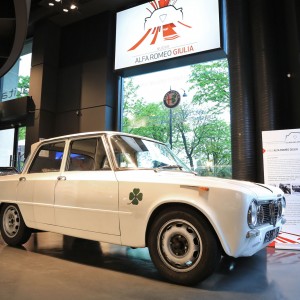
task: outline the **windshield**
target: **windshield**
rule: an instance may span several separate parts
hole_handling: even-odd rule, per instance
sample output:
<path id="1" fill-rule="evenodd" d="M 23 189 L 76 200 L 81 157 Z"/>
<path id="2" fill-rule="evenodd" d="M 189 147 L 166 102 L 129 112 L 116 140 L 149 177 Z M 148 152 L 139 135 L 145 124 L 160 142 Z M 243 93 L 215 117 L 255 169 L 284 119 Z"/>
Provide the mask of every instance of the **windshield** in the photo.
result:
<path id="1" fill-rule="evenodd" d="M 160 143 L 147 140 L 141 138 L 126 136 L 111 136 L 111 144 L 115 153 L 115 157 L 118 168 L 135 169 L 166 169 L 181 170 L 187 172 L 191 172 L 191 170 L 177 157 L 171 151 L 166 145 Z"/>

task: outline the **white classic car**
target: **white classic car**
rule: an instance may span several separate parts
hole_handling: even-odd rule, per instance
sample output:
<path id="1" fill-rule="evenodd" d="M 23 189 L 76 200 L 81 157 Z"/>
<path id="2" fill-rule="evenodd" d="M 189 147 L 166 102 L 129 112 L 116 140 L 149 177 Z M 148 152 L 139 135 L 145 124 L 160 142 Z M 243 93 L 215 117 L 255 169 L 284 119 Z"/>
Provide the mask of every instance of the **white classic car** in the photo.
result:
<path id="1" fill-rule="evenodd" d="M 65 136 L 44 140 L 32 145 L 31 154 L 28 158 L 21 174 L 0 176 L 0 226 L 2 238 L 9 245 L 14 246 L 26 243 L 34 230 L 50 231 L 76 237 L 134 247 L 148 247 L 153 262 L 162 275 L 170 281 L 187 285 L 195 284 L 213 273 L 222 255 L 234 257 L 250 256 L 269 244 L 278 234 L 284 221 L 285 200 L 282 191 L 276 187 L 240 181 L 198 176 L 187 168 L 164 144 L 147 138 L 116 132 L 95 132 Z"/>

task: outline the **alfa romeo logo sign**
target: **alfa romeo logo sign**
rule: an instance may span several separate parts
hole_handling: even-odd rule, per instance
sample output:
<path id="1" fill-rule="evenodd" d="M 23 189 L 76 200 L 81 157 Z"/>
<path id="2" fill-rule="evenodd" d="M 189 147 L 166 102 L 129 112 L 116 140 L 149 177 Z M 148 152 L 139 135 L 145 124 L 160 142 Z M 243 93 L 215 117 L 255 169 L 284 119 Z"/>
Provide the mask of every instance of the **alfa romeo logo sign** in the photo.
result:
<path id="1" fill-rule="evenodd" d="M 181 97 L 179 93 L 178 92 L 174 90 L 169 90 L 165 95 L 163 99 L 164 105 L 169 108 L 173 108 L 177 106 L 180 102 Z"/>

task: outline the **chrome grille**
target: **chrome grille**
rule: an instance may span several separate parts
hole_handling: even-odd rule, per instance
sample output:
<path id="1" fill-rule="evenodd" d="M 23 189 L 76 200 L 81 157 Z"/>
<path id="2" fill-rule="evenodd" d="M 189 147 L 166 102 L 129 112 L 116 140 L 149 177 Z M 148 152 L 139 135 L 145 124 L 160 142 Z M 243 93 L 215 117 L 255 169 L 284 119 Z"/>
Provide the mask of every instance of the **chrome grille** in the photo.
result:
<path id="1" fill-rule="evenodd" d="M 280 210 L 279 208 L 281 204 L 281 199 L 277 200 L 267 201 L 259 204 L 258 211 L 258 223 L 259 225 L 268 224 L 275 226 L 276 223 L 279 217 Z"/>

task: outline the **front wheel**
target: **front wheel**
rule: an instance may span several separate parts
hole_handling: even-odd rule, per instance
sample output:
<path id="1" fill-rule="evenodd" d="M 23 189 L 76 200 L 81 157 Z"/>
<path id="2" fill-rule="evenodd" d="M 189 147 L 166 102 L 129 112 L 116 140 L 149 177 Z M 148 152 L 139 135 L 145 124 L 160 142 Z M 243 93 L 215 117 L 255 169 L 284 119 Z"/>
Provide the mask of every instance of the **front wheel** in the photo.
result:
<path id="1" fill-rule="evenodd" d="M 4 204 L 1 209 L 0 214 L 0 229 L 3 240 L 10 246 L 19 246 L 27 242 L 31 235 L 31 231 L 25 224 L 20 211 L 17 205 L 13 204 Z"/>
<path id="2" fill-rule="evenodd" d="M 192 210 L 187 208 L 170 211 L 166 210 L 159 214 L 154 221 L 150 229 L 148 237 L 148 244 L 150 255 L 154 264 L 162 275 L 169 280 L 176 283 L 187 285 L 193 285 L 203 280 L 213 273 L 221 258 L 220 248 L 217 241 L 216 237 L 207 221 L 203 217 Z"/>

